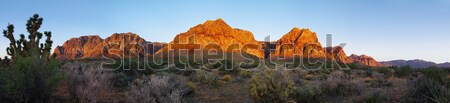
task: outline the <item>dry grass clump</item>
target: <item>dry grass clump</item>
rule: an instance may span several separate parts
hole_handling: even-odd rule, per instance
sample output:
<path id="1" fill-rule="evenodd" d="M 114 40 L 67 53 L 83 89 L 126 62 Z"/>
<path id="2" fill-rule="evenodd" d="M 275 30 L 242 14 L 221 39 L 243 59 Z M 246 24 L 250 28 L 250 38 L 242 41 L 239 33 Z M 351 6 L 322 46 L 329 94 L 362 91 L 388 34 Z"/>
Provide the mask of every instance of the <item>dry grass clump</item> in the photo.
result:
<path id="1" fill-rule="evenodd" d="M 144 77 L 144 78 L 140 80 L 135 82 L 130 88 L 127 94 L 128 102 L 137 103 L 179 103 L 183 102 L 183 96 L 189 92 L 189 89 L 185 87 L 184 82 L 172 75 L 166 75 L 162 76 L 158 75 L 159 76 L 152 76 L 149 78 Z"/>
<path id="2" fill-rule="evenodd" d="M 67 75 L 68 75 L 68 89 L 70 97 L 73 101 L 84 103 L 100 102 L 103 98 L 112 92 L 113 87 L 113 83 L 111 80 L 113 73 L 107 71 L 102 69 L 87 65 L 83 63 L 78 62 L 74 62 L 76 63 L 66 65 L 65 67 Z"/>

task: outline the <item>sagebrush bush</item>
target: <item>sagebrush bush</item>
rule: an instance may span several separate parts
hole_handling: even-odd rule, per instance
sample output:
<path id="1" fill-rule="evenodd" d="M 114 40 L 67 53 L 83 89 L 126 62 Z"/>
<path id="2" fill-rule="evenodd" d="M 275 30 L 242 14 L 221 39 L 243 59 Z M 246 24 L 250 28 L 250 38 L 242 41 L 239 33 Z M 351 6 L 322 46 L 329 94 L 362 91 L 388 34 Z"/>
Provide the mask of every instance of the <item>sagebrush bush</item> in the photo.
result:
<path id="1" fill-rule="evenodd" d="M 259 73 L 254 75 L 253 76 L 249 82 L 249 89 L 250 95 L 255 101 L 260 102 L 288 102 L 293 100 L 293 98 L 291 98 L 294 93 L 295 87 L 294 81 L 287 75 L 289 74 L 280 71 L 266 70 L 267 71 L 263 71 L 263 73 Z"/>
<path id="2" fill-rule="evenodd" d="M 127 102 L 138 103 L 179 103 L 183 102 L 183 96 L 189 92 L 190 91 L 185 85 L 183 81 L 180 81 L 180 79 L 173 75 L 168 75 L 163 76 L 161 75 L 157 75 L 149 78 L 145 78 L 145 77 L 140 81 L 137 82 L 131 86 L 126 96 L 127 96 L 128 100 Z"/>
<path id="3" fill-rule="evenodd" d="M 64 66 L 67 72 L 68 76 L 68 90 L 72 101 L 84 103 L 90 103 L 101 102 L 103 97 L 104 98 L 113 91 L 113 83 L 112 79 L 113 77 L 113 73 L 100 68 L 94 67 L 91 65 L 87 65 L 83 63 L 77 62 L 76 62 L 72 64 L 65 64 L 68 66 Z"/>

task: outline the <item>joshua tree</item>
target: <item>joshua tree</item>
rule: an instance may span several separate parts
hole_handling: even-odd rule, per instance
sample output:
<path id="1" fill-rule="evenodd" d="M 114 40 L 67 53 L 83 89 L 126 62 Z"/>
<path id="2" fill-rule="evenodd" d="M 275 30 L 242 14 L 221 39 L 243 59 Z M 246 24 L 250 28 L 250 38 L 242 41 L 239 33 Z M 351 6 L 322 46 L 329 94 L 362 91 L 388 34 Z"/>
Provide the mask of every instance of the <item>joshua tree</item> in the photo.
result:
<path id="1" fill-rule="evenodd" d="M 8 56 L 9 54 L 13 60 L 17 59 L 17 57 L 28 57 L 35 56 L 44 60 L 47 61 L 50 55 L 50 52 L 53 41 L 51 39 L 51 32 L 47 31 L 44 32 L 44 35 L 47 37 L 45 43 L 39 43 L 42 38 L 43 34 L 37 30 L 41 27 L 41 26 L 43 19 L 44 18 L 40 18 L 38 14 L 36 14 L 28 20 L 26 25 L 27 27 L 27 32 L 29 33 L 28 38 L 28 40 L 25 39 L 25 35 L 23 34 L 20 35 L 20 39 L 16 40 L 14 37 L 14 27 L 11 23 L 7 26 L 7 30 L 3 30 L 4 37 L 8 38 L 10 41 L 9 47 L 6 48 Z"/>
<path id="2" fill-rule="evenodd" d="M 11 24 L 8 25 L 6 30 L 3 31 L 4 36 L 10 41 L 9 45 L 6 49 L 8 54 L 12 60 L 6 57 L 1 61 L 3 62 L 0 66 L 0 98 L 3 99 L 4 98 L 8 101 L 1 101 L 4 102 L 12 102 L 21 103 L 32 102 L 43 103 L 50 102 L 51 94 L 53 89 L 56 85 L 63 77 L 59 70 L 59 63 L 50 58 L 50 52 L 52 44 L 51 36 L 51 32 L 47 32 L 41 33 L 37 31 L 41 26 L 43 19 L 39 17 L 40 16 L 36 14 L 28 20 L 26 25 L 28 34 L 28 39 L 25 39 L 25 35 L 23 34 L 20 35 L 20 39 L 16 40 L 14 37 L 14 26 Z M 42 38 L 44 34 L 46 37 L 44 44 L 40 41 Z"/>

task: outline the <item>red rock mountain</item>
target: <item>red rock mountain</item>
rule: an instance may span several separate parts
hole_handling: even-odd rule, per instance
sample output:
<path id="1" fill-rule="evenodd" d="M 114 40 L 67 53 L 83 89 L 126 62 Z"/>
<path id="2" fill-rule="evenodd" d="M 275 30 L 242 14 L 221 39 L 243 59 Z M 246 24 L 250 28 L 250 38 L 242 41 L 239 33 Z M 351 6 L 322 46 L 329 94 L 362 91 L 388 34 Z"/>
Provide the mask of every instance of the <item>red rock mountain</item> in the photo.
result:
<path id="1" fill-rule="evenodd" d="M 221 19 L 216 20 L 209 20 L 204 23 L 191 28 L 186 32 L 178 34 L 169 44 L 156 53 L 156 54 L 169 52 L 171 50 L 177 51 L 181 49 L 188 49 L 192 51 L 191 49 L 208 49 L 213 45 L 220 46 L 221 50 L 220 51 L 231 53 L 229 52 L 238 52 L 240 48 L 244 47 L 247 48 L 244 53 L 260 58 L 264 58 L 264 55 L 261 49 L 261 45 L 254 38 L 253 34 L 248 31 L 239 29 L 235 29 L 230 26 Z M 237 47 L 232 50 L 227 49 L 230 47 Z M 213 49 L 218 49 L 217 47 Z"/>
<path id="2" fill-rule="evenodd" d="M 100 58 L 104 56 L 111 57 L 118 57 L 117 55 L 128 57 L 137 56 L 149 56 L 154 53 L 162 47 L 165 43 L 154 43 L 148 42 L 144 39 L 133 33 L 116 33 L 105 39 L 103 39 L 96 35 L 94 36 L 82 36 L 77 38 L 73 38 L 67 41 L 61 46 L 57 46 L 54 51 L 54 54 L 56 54 L 56 57 L 62 59 L 67 59 L 88 58 Z"/>
<path id="3" fill-rule="evenodd" d="M 324 59 L 335 60 L 339 62 L 348 64 L 349 63 L 359 63 L 364 65 L 373 66 L 381 66 L 381 64 L 374 60 L 372 57 L 364 55 L 360 56 L 353 55 L 349 57 L 346 55 L 343 48 L 338 46 L 334 47 L 322 47 L 321 43 L 318 40 L 316 33 L 308 29 L 293 28 L 292 30 L 280 38 L 277 42 L 275 47 L 275 51 L 271 53 L 270 57 L 273 58 L 280 58 L 278 57 L 289 58 L 296 57 L 309 58 Z"/>

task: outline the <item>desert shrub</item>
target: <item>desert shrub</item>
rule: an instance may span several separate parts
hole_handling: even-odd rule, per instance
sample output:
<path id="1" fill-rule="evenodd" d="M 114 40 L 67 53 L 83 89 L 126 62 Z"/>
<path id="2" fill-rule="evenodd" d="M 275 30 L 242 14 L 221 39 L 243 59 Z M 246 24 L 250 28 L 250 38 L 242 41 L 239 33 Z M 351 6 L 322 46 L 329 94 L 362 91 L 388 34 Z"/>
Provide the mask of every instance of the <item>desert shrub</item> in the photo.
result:
<path id="1" fill-rule="evenodd" d="M 114 85 L 114 87 L 123 88 L 125 88 L 129 86 L 129 82 L 131 82 L 131 78 L 129 78 L 126 74 L 122 73 L 115 73 L 112 78 Z"/>
<path id="2" fill-rule="evenodd" d="M 391 86 L 394 84 L 386 79 L 382 78 L 375 78 L 373 79 L 372 79 L 369 81 L 371 86 L 374 87 L 378 88 L 381 87 L 387 86 Z"/>
<path id="3" fill-rule="evenodd" d="M 134 77 L 138 76 L 141 72 L 150 72 L 147 74 L 149 74 L 153 73 L 151 72 L 152 70 L 148 68 L 144 67 L 146 66 L 144 62 L 141 62 L 135 59 L 130 58 L 126 58 L 122 60 L 118 59 L 114 60 L 117 61 L 113 64 L 109 65 L 106 66 L 114 70 L 114 73 L 123 73 L 127 75 L 127 76 Z M 138 68 L 143 69 L 145 68 L 145 70 L 138 70 Z"/>
<path id="4" fill-rule="evenodd" d="M 320 82 L 320 86 L 326 94 L 333 96 L 347 96 L 354 95 L 362 93 L 362 89 L 364 89 L 363 81 L 354 79 L 344 73 L 340 71 L 335 72 L 331 73 L 327 80 L 321 81 Z"/>
<path id="5" fill-rule="evenodd" d="M 215 83 L 217 83 L 219 77 L 218 76 L 218 75 L 211 72 L 210 72 L 203 70 L 196 70 L 194 74 L 190 76 L 190 79 L 195 82 L 207 83 L 208 84 L 215 85 Z"/>
<path id="6" fill-rule="evenodd" d="M 145 77 L 140 81 L 137 82 L 131 86 L 126 96 L 127 96 L 128 102 L 137 103 L 179 103 L 183 102 L 183 96 L 189 92 L 190 90 L 186 88 L 182 81 L 180 79 L 173 75 L 165 76 L 160 75 L 156 75 L 149 78 L 145 78 Z"/>
<path id="7" fill-rule="evenodd" d="M 249 82 L 249 93 L 252 98 L 257 102 L 288 102 L 294 99 L 290 98 L 294 93 L 295 88 L 294 81 L 284 72 L 268 70 L 261 73 L 260 73 L 253 75 L 253 76 Z"/>
<path id="8" fill-rule="evenodd" d="M 394 68 L 395 72 L 395 75 L 399 77 L 409 76 L 413 71 L 411 67 L 409 66 L 403 66 L 401 67 L 392 67 L 390 68 Z"/>
<path id="9" fill-rule="evenodd" d="M 58 82 L 59 80 L 63 79 L 63 75 L 59 69 L 60 63 L 56 62 L 50 55 L 50 51 L 52 46 L 53 41 L 51 39 L 51 32 L 47 31 L 43 33 L 38 31 L 41 26 L 43 22 L 43 18 L 40 18 L 38 14 L 36 14 L 27 21 L 26 28 L 29 34 L 27 40 L 24 34 L 21 34 L 19 39 L 15 39 L 14 32 L 14 26 L 11 24 L 8 25 L 6 30 L 3 31 L 3 36 L 9 40 L 9 43 L 6 49 L 7 55 L 9 55 L 12 59 L 7 58 L 1 61 L 3 66 L 0 70 L 0 98 L 6 99 L 1 102 L 51 102 L 50 98 L 52 91 Z M 40 42 L 45 34 L 45 41 Z"/>
<path id="10" fill-rule="evenodd" d="M 317 86 L 309 84 L 306 84 L 296 88 L 294 97 L 297 102 L 304 103 L 319 103 L 321 102 L 321 98 L 323 91 L 322 93 L 322 89 Z"/>
<path id="11" fill-rule="evenodd" d="M 94 67 L 91 65 L 87 65 L 83 63 L 76 62 L 70 65 L 73 65 L 69 67 L 66 67 L 68 76 L 68 89 L 71 99 L 76 102 L 87 103 L 98 102 L 102 101 L 102 97 L 103 98 L 112 92 L 113 88 L 113 81 L 111 80 L 114 74 L 110 72 L 103 69 Z"/>
<path id="12" fill-rule="evenodd" d="M 373 91 L 368 95 L 364 96 L 362 100 L 363 103 L 389 103 L 389 97 L 384 94 L 379 90 L 375 90 Z"/>
<path id="13" fill-rule="evenodd" d="M 411 103 L 409 102 L 420 103 L 426 103 L 431 102 L 442 103 L 446 103 L 450 102 L 450 93 L 448 90 L 448 88 L 446 88 L 437 81 L 433 79 L 427 78 L 423 78 L 423 77 L 416 80 L 410 81 L 410 86 L 407 92 L 407 95 L 404 96 L 402 100 L 402 102 L 406 102 Z"/>

